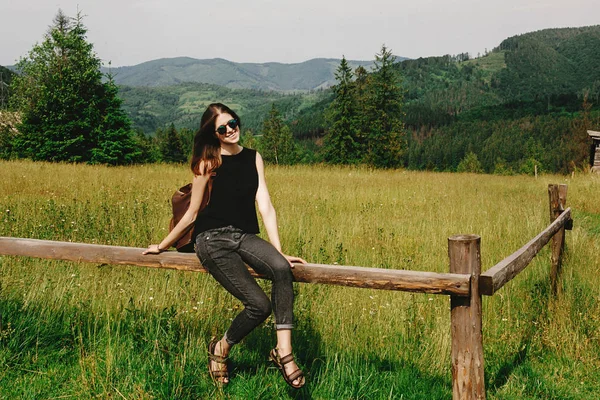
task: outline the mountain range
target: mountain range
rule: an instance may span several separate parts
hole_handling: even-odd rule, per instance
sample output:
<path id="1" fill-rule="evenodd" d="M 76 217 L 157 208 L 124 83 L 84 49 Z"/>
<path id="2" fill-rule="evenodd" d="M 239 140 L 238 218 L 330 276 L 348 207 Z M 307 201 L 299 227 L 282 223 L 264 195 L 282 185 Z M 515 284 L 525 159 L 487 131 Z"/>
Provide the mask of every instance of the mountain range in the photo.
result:
<path id="1" fill-rule="evenodd" d="M 115 82 L 122 86 L 147 87 L 172 86 L 182 83 L 209 83 L 233 89 L 249 89 L 287 92 L 316 90 L 329 87 L 335 84 L 335 71 L 339 65 L 340 59 L 322 58 L 317 58 L 299 63 L 288 64 L 275 62 L 261 63 L 238 63 L 219 58 L 211 59 L 197 59 L 186 57 L 166 58 L 145 62 L 137 65 L 113 68 L 103 68 L 104 72 L 112 74 Z M 354 69 L 363 65 L 368 71 L 373 65 L 373 61 L 366 61 L 348 60 L 349 65 Z M 405 60 L 405 57 L 396 57 L 397 61 Z"/>
<path id="2" fill-rule="evenodd" d="M 587 129 L 598 130 L 600 126 L 600 25 L 586 27 L 547 29 L 506 38 L 490 52 L 476 58 L 463 54 L 410 59 L 399 57 L 394 65 L 404 92 L 404 121 L 407 131 L 407 167 L 418 169 L 456 170 L 468 151 L 479 157 L 484 171 L 533 171 L 534 165 L 549 171 L 571 171 L 574 167 L 583 168 L 588 155 Z M 244 123 L 244 132 L 261 133 L 264 120 L 274 105 L 304 148 L 301 159 L 312 159 L 328 126 L 327 113 L 335 95 L 329 87 L 336 84 L 335 75 L 340 59 L 315 59 L 295 64 L 271 63 L 237 63 L 221 59 L 200 60 L 189 58 L 157 59 L 131 67 L 114 68 L 109 70 L 118 86 L 123 107 L 136 129 L 151 135 L 172 124 L 178 129 L 196 130 L 203 110 L 212 102 L 223 102 L 237 111 Z M 352 69 L 362 66 L 369 71 L 373 70 L 371 61 L 349 61 Z M 8 70 L 0 68 L 0 77 L 6 82 L 13 76 Z"/>
<path id="3" fill-rule="evenodd" d="M 438 126 L 451 123 L 457 119 L 472 118 L 498 119 L 554 112 L 572 112 L 580 109 L 583 94 L 588 93 L 589 100 L 597 106 L 600 102 L 600 25 L 586 27 L 547 29 L 506 38 L 488 54 L 472 59 L 465 54 L 409 59 L 398 57 L 395 66 L 402 78 L 407 127 Z M 150 133 L 173 122 L 176 126 L 194 128 L 202 111 L 210 102 L 221 101 L 231 105 L 245 118 L 246 127 L 258 131 L 272 103 L 276 104 L 297 137 L 323 131 L 323 112 L 331 101 L 332 95 L 329 90 L 322 90 L 335 84 L 335 72 L 341 60 L 320 58 L 294 64 L 276 63 L 237 63 L 222 59 L 197 59 L 182 57 L 155 60 L 132 66 L 108 69 L 119 86 L 123 105 L 136 127 Z M 361 66 L 372 71 L 373 61 L 348 61 L 352 69 Z"/>

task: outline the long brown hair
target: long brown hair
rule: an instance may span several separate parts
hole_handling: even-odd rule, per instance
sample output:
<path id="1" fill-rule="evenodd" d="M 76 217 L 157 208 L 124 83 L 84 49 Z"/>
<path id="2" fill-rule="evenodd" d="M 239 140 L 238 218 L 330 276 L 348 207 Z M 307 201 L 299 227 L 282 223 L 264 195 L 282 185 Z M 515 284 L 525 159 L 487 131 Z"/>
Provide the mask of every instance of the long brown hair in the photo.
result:
<path id="1" fill-rule="evenodd" d="M 225 105 L 221 103 L 213 103 L 208 106 L 201 119 L 200 127 L 195 136 L 191 164 L 192 172 L 197 175 L 201 175 L 212 172 L 220 166 L 222 162 L 220 151 L 220 142 L 216 134 L 216 129 L 215 122 L 218 115 L 223 114 L 229 114 L 238 121 L 239 130 L 241 127 L 241 122 L 239 117 L 235 112 Z"/>

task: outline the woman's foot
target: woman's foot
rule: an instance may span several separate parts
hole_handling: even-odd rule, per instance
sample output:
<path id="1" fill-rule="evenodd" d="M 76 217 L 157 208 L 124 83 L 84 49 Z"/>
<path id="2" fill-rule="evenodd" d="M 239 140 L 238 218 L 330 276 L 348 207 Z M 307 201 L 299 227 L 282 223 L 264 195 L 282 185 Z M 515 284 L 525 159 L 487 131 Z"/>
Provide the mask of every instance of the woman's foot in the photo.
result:
<path id="1" fill-rule="evenodd" d="M 304 372 L 298 367 L 290 350 L 275 348 L 270 352 L 270 358 L 280 371 L 286 382 L 292 387 L 298 389 L 304 386 L 305 382 Z"/>
<path id="2" fill-rule="evenodd" d="M 229 381 L 228 368 L 227 361 L 228 363 L 229 344 L 223 344 L 224 339 L 217 341 L 214 337 L 209 343 L 208 347 L 209 359 L 209 363 L 208 367 L 210 375 L 214 382 L 222 386 L 228 385 Z"/>

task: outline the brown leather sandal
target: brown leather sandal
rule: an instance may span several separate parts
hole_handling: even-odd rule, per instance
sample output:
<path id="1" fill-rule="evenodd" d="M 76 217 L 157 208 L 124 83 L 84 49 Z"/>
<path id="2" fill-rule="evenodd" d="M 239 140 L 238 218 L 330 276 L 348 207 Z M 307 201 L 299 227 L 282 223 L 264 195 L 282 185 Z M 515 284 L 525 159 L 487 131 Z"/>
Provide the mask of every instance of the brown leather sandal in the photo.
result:
<path id="1" fill-rule="evenodd" d="M 305 385 L 306 379 L 302 380 L 300 384 L 294 384 L 294 381 L 304 377 L 303 371 L 299 368 L 295 370 L 295 371 L 288 375 L 286 371 L 284 366 L 290 362 L 294 361 L 294 357 L 291 353 L 281 358 L 276 348 L 270 351 L 270 359 L 278 368 L 287 384 L 291 386 L 292 388 L 299 389 Z"/>
<path id="2" fill-rule="evenodd" d="M 213 381 L 217 384 L 223 386 L 227 385 L 229 382 L 229 378 L 227 362 L 228 362 L 228 357 L 219 356 L 215 354 L 215 350 L 216 346 L 219 341 L 215 338 L 212 338 L 208 345 L 208 367 L 209 373 Z M 218 369 L 212 369 L 211 367 L 213 362 L 218 365 Z M 226 366 L 223 369 L 222 365 Z M 225 378 L 228 381 L 224 381 Z"/>

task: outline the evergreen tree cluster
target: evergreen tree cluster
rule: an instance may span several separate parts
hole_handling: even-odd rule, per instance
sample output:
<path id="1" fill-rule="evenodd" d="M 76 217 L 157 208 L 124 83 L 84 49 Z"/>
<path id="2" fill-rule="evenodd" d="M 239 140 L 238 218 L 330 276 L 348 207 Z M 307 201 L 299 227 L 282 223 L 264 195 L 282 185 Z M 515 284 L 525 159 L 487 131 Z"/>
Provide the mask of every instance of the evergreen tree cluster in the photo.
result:
<path id="1" fill-rule="evenodd" d="M 154 135 L 146 135 L 141 129 L 136 131 L 135 138 L 138 148 L 141 153 L 140 158 L 140 162 L 149 163 L 155 163 L 159 162 L 166 163 L 187 163 L 192 152 L 195 132 L 187 128 L 181 128 L 178 130 L 172 123 L 169 127 L 157 129 Z"/>
<path id="2" fill-rule="evenodd" d="M 570 172 L 574 170 L 584 170 L 589 164 L 589 151 L 590 145 L 587 130 L 600 127 L 600 112 L 591 112 L 589 110 L 573 114 L 526 116 L 521 118 L 508 120 L 504 119 L 489 121 L 482 120 L 460 121 L 449 125 L 416 131 L 409 137 L 408 168 L 420 170 L 424 169 L 441 171 L 482 172 L 506 175 L 518 173 L 533 174 L 536 165 L 539 172 Z"/>
<path id="3" fill-rule="evenodd" d="M 11 143 L 11 156 L 24 157 L 38 160 L 97 163 L 114 165 L 131 163 L 139 161 L 140 152 L 136 145 L 131 128 L 130 120 L 121 108 L 121 100 L 117 97 L 118 89 L 109 76 L 105 83 L 100 68 L 101 62 L 93 51 L 93 45 L 86 41 L 86 30 L 80 13 L 73 19 L 59 11 L 43 42 L 35 45 L 28 55 L 16 65 L 20 74 L 14 77 L 12 101 L 21 114 L 21 123 L 18 128 L 19 134 L 15 135 Z"/>
<path id="4" fill-rule="evenodd" d="M 402 166 L 403 156 L 406 149 L 403 104 L 404 95 L 400 77 L 393 65 L 395 57 L 384 45 L 376 58 L 374 70 L 370 75 L 363 67 L 358 67 L 354 73 L 349 66 L 344 56 L 336 73 L 337 85 L 333 87 L 334 98 L 326 113 L 327 130 L 324 139 L 324 160 L 336 164 L 353 164 L 362 163 L 381 168 L 392 168 Z"/>
<path id="5" fill-rule="evenodd" d="M 267 162 L 278 164 L 293 164 L 295 161 L 296 150 L 294 140 L 290 129 L 283 121 L 274 103 L 269 113 L 269 117 L 265 119 L 263 123 L 262 136 L 258 142 L 258 146 L 261 151 L 263 159 Z"/>

